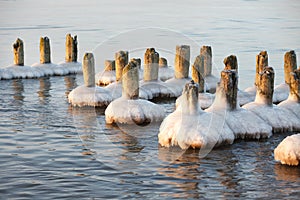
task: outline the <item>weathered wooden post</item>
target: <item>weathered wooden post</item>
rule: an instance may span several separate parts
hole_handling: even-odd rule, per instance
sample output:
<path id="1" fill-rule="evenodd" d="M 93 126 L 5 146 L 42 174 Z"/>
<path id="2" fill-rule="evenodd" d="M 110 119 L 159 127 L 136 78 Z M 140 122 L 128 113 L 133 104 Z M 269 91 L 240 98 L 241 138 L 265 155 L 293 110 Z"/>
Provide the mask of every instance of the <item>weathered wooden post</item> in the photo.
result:
<path id="1" fill-rule="evenodd" d="M 225 65 L 224 70 L 236 70 L 236 72 L 238 72 L 238 68 L 237 57 L 234 55 L 229 55 L 231 56 L 226 57 L 223 62 Z"/>
<path id="2" fill-rule="evenodd" d="M 262 72 L 258 74 L 257 91 L 255 102 L 262 102 L 266 104 L 267 105 L 271 106 L 273 105 L 273 101 L 274 83 L 274 71 L 272 67 L 265 67 L 263 71 Z"/>
<path id="3" fill-rule="evenodd" d="M 138 99 L 139 97 L 139 80 L 138 63 L 135 59 L 131 59 L 129 63 L 125 66 L 123 70 L 122 83 L 122 96 L 128 99 Z"/>
<path id="4" fill-rule="evenodd" d="M 144 56 L 144 81 L 154 81 L 158 80 L 158 69 L 159 55 L 155 50 L 154 48 L 148 48 L 145 53 Z"/>
<path id="5" fill-rule="evenodd" d="M 166 67 L 168 67 L 167 59 L 163 57 L 160 57 L 159 60 L 159 68 Z"/>
<path id="6" fill-rule="evenodd" d="M 77 36 L 72 37 L 71 34 L 67 34 L 66 37 L 66 56 L 65 58 L 66 62 L 77 62 L 77 56 L 78 50 L 77 46 L 78 44 L 77 40 Z"/>
<path id="7" fill-rule="evenodd" d="M 104 63 L 105 67 L 105 71 L 114 71 L 115 69 L 115 61 L 113 60 L 105 60 Z"/>
<path id="8" fill-rule="evenodd" d="M 204 73 L 204 77 L 207 76 L 211 75 L 212 71 L 212 50 L 211 46 L 202 46 L 200 50 L 200 55 L 202 56 L 203 60 Z"/>
<path id="9" fill-rule="evenodd" d="M 295 72 L 291 72 L 290 75 L 290 84 L 289 82 L 290 88 L 290 92 L 291 98 L 299 103 L 300 103 L 300 69 L 296 69 L 296 70 L 293 71 Z"/>
<path id="10" fill-rule="evenodd" d="M 263 73 L 264 68 L 268 66 L 268 55 L 267 51 L 262 51 L 257 55 L 256 56 L 256 69 L 255 84 L 257 87 L 259 79 L 260 78 L 259 75 L 262 71 Z"/>
<path id="11" fill-rule="evenodd" d="M 51 56 L 50 41 L 48 37 L 41 37 L 40 40 L 40 63 L 43 64 L 51 63 Z"/>
<path id="12" fill-rule="evenodd" d="M 203 55 L 198 55 L 195 60 L 193 65 L 192 66 L 192 80 L 199 85 L 199 89 L 198 89 L 200 93 L 201 93 L 205 92 L 205 83 L 204 76 L 205 70 L 204 65 L 205 59 Z"/>
<path id="13" fill-rule="evenodd" d="M 182 105 L 188 106 L 182 108 L 183 113 L 194 114 L 196 114 L 197 113 L 199 109 L 198 98 L 199 93 L 198 88 L 198 84 L 193 81 L 193 80 L 188 83 L 186 83 L 184 89 L 183 88 L 184 101 L 187 101 Z"/>
<path id="14" fill-rule="evenodd" d="M 15 65 L 24 66 L 24 52 L 23 41 L 19 38 L 18 37 L 16 41 L 13 45 L 14 55 L 14 63 Z"/>
<path id="15" fill-rule="evenodd" d="M 92 53 L 85 53 L 83 60 L 83 66 L 82 64 L 83 71 L 84 85 L 87 87 L 94 87 L 95 85 L 95 66 L 94 57 Z"/>
<path id="16" fill-rule="evenodd" d="M 116 81 L 122 81 L 122 77 L 123 69 L 128 63 L 128 51 L 120 51 L 115 54 L 115 60 L 116 76 Z"/>
<path id="17" fill-rule="evenodd" d="M 291 51 L 285 53 L 284 58 L 284 73 L 285 83 L 290 84 L 290 73 L 297 69 L 297 63 L 295 51 L 291 50 Z"/>
<path id="18" fill-rule="evenodd" d="M 236 109 L 237 105 L 237 100 L 238 82 L 238 75 L 236 70 L 223 70 L 221 73 L 221 80 L 219 84 L 219 87 L 223 90 L 226 100 L 227 105 L 229 110 L 233 110 Z"/>
<path id="19" fill-rule="evenodd" d="M 180 79 L 184 78 L 188 78 L 190 61 L 190 46 L 186 45 L 177 45 L 176 48 L 175 65 L 175 78 Z"/>

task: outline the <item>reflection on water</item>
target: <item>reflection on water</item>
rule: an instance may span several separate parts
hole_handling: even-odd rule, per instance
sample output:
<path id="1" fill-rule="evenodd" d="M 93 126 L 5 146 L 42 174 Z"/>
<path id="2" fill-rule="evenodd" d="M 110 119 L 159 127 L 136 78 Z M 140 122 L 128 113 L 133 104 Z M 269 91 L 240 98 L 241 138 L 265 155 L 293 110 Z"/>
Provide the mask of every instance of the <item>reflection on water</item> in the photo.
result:
<path id="1" fill-rule="evenodd" d="M 22 104 L 23 101 L 25 97 L 23 95 L 24 90 L 24 86 L 22 80 L 23 79 L 15 79 L 13 81 L 12 79 L 12 84 L 14 91 L 14 93 L 13 97 L 16 101 L 17 102 L 20 104 Z"/>
<path id="2" fill-rule="evenodd" d="M 65 91 L 66 98 L 70 92 L 77 87 L 76 76 L 77 75 L 67 75 L 69 76 L 65 76 L 64 78 L 66 89 L 66 93 Z"/>
<path id="3" fill-rule="evenodd" d="M 50 78 L 48 77 L 41 77 L 43 78 L 39 78 L 40 86 L 38 93 L 37 91 L 39 99 L 41 104 L 43 104 L 48 103 L 49 97 L 51 97 L 50 93 L 51 89 L 51 87 Z"/>

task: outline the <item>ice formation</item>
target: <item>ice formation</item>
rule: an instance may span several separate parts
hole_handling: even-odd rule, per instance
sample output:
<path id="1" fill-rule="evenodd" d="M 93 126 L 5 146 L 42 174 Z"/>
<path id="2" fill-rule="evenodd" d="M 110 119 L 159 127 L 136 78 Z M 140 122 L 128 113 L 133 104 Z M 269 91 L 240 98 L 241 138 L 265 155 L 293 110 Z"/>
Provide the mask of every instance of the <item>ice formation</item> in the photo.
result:
<path id="1" fill-rule="evenodd" d="M 288 111 L 290 116 L 294 114 L 298 120 L 298 123 L 294 124 L 293 126 L 296 131 L 300 131 L 300 69 L 297 69 L 299 70 L 296 70 L 292 73 L 290 73 L 290 91 L 288 99 L 278 104 L 278 107 L 282 108 Z"/>
<path id="2" fill-rule="evenodd" d="M 172 67 L 168 66 L 167 59 L 162 57 L 161 57 L 159 59 L 159 65 L 158 74 L 159 78 L 161 81 L 165 81 L 172 78 L 174 75 L 174 69 Z"/>
<path id="3" fill-rule="evenodd" d="M 70 103 L 74 106 L 78 106 L 80 107 L 84 106 L 105 107 L 112 101 L 112 97 L 110 92 L 104 88 L 99 87 L 95 86 L 95 73 L 94 58 L 92 53 L 86 53 L 84 56 L 83 63 L 83 67 L 84 85 L 78 87 L 71 91 L 68 96 L 69 102 Z"/>
<path id="4" fill-rule="evenodd" d="M 227 144 L 231 144 L 234 139 L 233 133 L 220 117 L 216 115 L 202 111 L 199 106 L 198 99 L 198 85 L 192 81 L 186 84 L 183 91 L 181 96 L 179 97 L 181 102 L 174 112 L 167 116 L 161 124 L 158 136 L 159 144 L 166 147 L 175 146 L 179 146 L 183 149 L 192 148 L 205 148 L 212 149 L 216 145 Z"/>
<path id="5" fill-rule="evenodd" d="M 282 163 L 280 164 L 293 165 L 299 165 L 300 161 L 300 135 L 299 133 L 287 137 L 275 148 L 274 153 L 274 157 L 276 161 L 280 161 Z"/>
<path id="6" fill-rule="evenodd" d="M 208 112 L 214 113 L 224 118 L 226 124 L 230 127 L 234 134 L 235 138 L 248 139 L 254 139 L 267 138 L 272 135 L 272 127 L 267 124 L 261 119 L 253 113 L 250 112 L 240 107 L 237 102 L 237 90 L 238 78 L 235 70 L 225 70 L 221 72 L 221 80 L 217 87 L 216 96 L 212 106 L 205 110 Z"/>
<path id="7" fill-rule="evenodd" d="M 105 66 L 105 67 L 104 71 L 100 72 L 95 75 L 96 84 L 99 86 L 105 86 L 110 84 L 111 83 L 116 81 L 115 60 L 105 60 L 104 64 Z"/>
<path id="8" fill-rule="evenodd" d="M 157 122 L 162 121 L 165 115 L 164 108 L 160 106 L 146 100 L 139 99 L 139 79 L 138 64 L 135 59 L 133 59 L 124 67 L 122 75 L 122 97 L 115 100 L 110 103 L 105 111 L 105 115 L 106 123 L 110 124 L 114 123 L 129 124 L 143 124 L 153 122 Z"/>
<path id="9" fill-rule="evenodd" d="M 294 114 L 287 112 L 286 108 L 285 110 L 275 105 L 273 105 L 272 100 L 274 85 L 274 71 L 272 67 L 265 67 L 263 72 L 260 73 L 257 82 L 257 91 L 255 101 L 247 104 L 242 107 L 254 113 L 262 119 L 266 123 L 273 127 L 273 132 L 284 132 L 293 130 L 293 125 L 299 123 Z"/>
<path id="10" fill-rule="evenodd" d="M 176 95 L 172 88 L 169 84 L 162 81 L 158 80 L 159 62 L 159 55 L 155 50 L 154 48 L 148 48 L 145 53 L 144 58 L 144 74 L 143 79 L 140 83 L 140 98 L 148 99 L 152 99 L 158 97 L 175 97 Z"/>

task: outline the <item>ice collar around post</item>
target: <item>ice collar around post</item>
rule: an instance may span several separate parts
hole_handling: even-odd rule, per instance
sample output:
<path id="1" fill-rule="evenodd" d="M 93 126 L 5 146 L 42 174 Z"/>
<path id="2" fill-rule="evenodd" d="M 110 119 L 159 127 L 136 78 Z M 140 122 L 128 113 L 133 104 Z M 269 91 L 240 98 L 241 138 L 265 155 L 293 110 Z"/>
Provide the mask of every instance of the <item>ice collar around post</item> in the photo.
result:
<path id="1" fill-rule="evenodd" d="M 273 105 L 273 101 L 274 83 L 274 78 L 275 74 L 273 68 L 268 66 L 264 68 L 263 72 L 259 73 L 257 85 L 257 90 L 255 102 L 262 103 L 271 106 Z"/>
<path id="2" fill-rule="evenodd" d="M 87 87 L 94 87 L 95 85 L 95 66 L 94 57 L 92 53 L 85 53 L 83 60 L 83 66 L 82 64 L 83 71 L 84 85 Z"/>
<path id="3" fill-rule="evenodd" d="M 14 63 L 15 65 L 24 66 L 24 52 L 23 41 L 19 38 L 18 37 L 16 41 L 13 45 L 14 55 Z"/>
<path id="4" fill-rule="evenodd" d="M 138 99 L 139 97 L 139 80 L 138 63 L 136 59 L 131 59 L 129 63 L 125 66 L 123 70 L 122 81 L 122 97 L 128 99 Z"/>
<path id="5" fill-rule="evenodd" d="M 196 83 L 192 80 L 193 81 L 187 82 L 185 86 L 182 93 L 184 101 L 182 103 L 182 113 L 187 114 L 196 114 L 199 112 L 198 95 L 198 84 Z"/>
<path id="6" fill-rule="evenodd" d="M 290 97 L 288 98 L 291 98 L 299 103 L 300 103 L 300 69 L 296 69 L 298 70 L 294 70 L 294 72 L 291 72 L 290 75 L 290 84 L 289 82 L 290 90 Z"/>
<path id="7" fill-rule="evenodd" d="M 148 48 L 145 53 L 144 56 L 144 81 L 157 81 L 158 79 L 158 71 L 159 55 L 155 50 L 155 48 Z"/>

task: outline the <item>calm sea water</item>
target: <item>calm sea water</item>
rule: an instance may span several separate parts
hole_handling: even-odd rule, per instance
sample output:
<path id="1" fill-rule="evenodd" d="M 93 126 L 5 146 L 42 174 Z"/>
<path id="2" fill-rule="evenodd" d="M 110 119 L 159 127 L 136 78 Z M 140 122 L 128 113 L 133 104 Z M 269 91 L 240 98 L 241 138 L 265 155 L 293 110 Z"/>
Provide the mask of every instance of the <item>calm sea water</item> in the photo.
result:
<path id="1" fill-rule="evenodd" d="M 82 75 L 72 75 L 63 77 L 50 77 L 28 80 L 0 80 L 0 198 L 9 199 L 108 198 L 189 198 L 193 199 L 204 198 L 223 199 L 260 198 L 296 199 L 300 194 L 300 167 L 282 166 L 274 161 L 273 151 L 282 139 L 292 133 L 278 134 L 267 140 L 257 141 L 237 141 L 233 145 L 215 149 L 204 158 L 200 158 L 199 152 L 192 150 L 183 152 L 178 149 L 166 149 L 158 146 L 157 137 L 159 124 L 152 124 L 142 127 L 119 127 L 105 125 L 103 110 L 90 108 L 74 109 L 67 103 L 67 94 L 74 88 L 82 83 Z M 54 63 L 64 60 L 64 46 L 66 33 L 77 34 L 79 39 L 79 61 L 85 51 L 94 51 L 97 61 L 97 70 L 101 71 L 103 60 L 113 58 L 114 52 L 120 49 L 129 50 L 131 56 L 142 57 L 146 47 L 155 46 L 161 55 L 167 57 L 171 66 L 174 61 L 175 44 L 190 44 L 192 49 L 192 61 L 197 55 L 201 45 L 211 45 L 213 49 L 214 74 L 218 75 L 223 66 L 222 61 L 227 55 L 237 54 L 240 70 L 240 87 L 244 88 L 252 85 L 254 77 L 255 57 L 261 50 L 267 50 L 269 54 L 269 62 L 276 70 L 277 83 L 283 82 L 283 54 L 293 48 L 299 57 L 300 48 L 300 5 L 297 0 L 235 1 L 174 1 L 170 3 L 155 0 L 149 1 L 68 1 L 9 0 L 0 2 L 0 68 L 9 65 L 13 62 L 12 44 L 18 36 L 25 41 L 25 64 L 30 65 L 39 61 L 39 37 L 47 35 L 51 38 L 52 59 Z M 174 108 L 174 100 L 160 102 L 170 114 Z"/>

